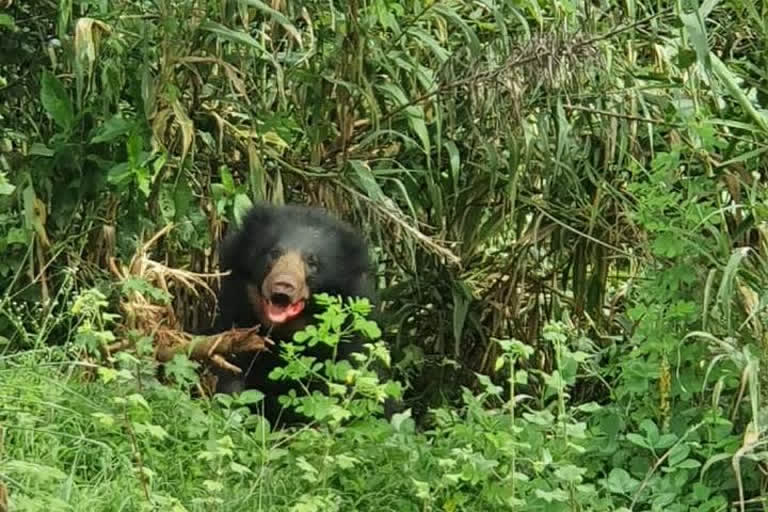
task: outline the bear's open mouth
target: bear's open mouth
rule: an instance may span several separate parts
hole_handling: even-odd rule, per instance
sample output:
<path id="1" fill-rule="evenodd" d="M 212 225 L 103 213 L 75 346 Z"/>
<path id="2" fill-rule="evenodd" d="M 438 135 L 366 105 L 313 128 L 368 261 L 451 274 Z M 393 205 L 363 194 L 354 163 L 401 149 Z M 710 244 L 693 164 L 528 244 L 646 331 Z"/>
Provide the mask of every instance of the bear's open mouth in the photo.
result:
<path id="1" fill-rule="evenodd" d="M 291 304 L 289 297 L 282 294 L 273 294 L 272 298 L 264 300 L 264 313 L 271 324 L 282 324 L 295 318 L 301 314 L 305 306 L 305 300 L 301 299 Z"/>

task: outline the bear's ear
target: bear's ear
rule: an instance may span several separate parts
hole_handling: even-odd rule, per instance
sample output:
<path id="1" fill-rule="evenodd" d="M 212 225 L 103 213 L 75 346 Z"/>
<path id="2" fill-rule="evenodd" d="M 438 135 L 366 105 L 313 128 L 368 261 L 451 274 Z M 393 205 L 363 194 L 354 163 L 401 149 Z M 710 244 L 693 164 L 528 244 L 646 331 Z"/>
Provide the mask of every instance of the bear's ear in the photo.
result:
<path id="1" fill-rule="evenodd" d="M 274 207 L 265 202 L 259 202 L 254 205 L 243 218 L 241 226 L 232 226 L 229 233 L 221 243 L 220 252 L 220 264 L 221 270 L 232 270 L 236 272 L 243 272 L 247 271 L 248 260 L 243 255 L 249 255 L 258 250 L 258 245 L 267 241 L 267 232 L 274 217 Z"/>

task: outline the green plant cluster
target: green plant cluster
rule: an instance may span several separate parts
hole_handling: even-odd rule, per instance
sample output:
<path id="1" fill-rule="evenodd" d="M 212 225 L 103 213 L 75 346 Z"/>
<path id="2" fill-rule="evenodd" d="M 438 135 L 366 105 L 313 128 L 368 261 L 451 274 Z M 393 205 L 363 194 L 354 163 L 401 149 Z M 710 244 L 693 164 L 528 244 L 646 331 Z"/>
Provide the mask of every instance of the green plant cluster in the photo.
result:
<path id="1" fill-rule="evenodd" d="M 765 7 L 758 2 L 630 2 L 397 0 L 291 1 L 90 2 L 0 2 L 0 437 L 0 511 L 6 489 L 12 510 L 563 510 L 752 510 L 765 509 L 765 366 L 768 353 L 766 138 L 768 134 Z M 195 400 L 199 367 L 182 356 L 164 366 L 161 386 L 147 333 L 121 333 L 117 302 L 136 292 L 152 303 L 173 304 L 183 324 L 191 328 L 210 323 L 213 302 L 182 289 L 160 290 L 134 277 L 115 287 L 115 269 L 141 253 L 148 238 L 173 224 L 147 255 L 169 267 L 207 273 L 218 268 L 215 249 L 222 233 L 255 199 L 319 203 L 358 225 L 373 241 L 384 313 L 378 326 L 366 318 L 367 307 L 332 303 L 315 325 L 282 348 L 290 364 L 274 378 L 323 379 L 330 392 L 285 397 L 316 420 L 312 428 L 276 433 L 245 406 L 260 401 L 259 393 Z M 373 342 L 358 366 L 310 361 L 301 355 L 306 343 L 342 343 L 341 317 Z M 103 359 L 105 347 L 124 335 L 135 337 L 137 351 Z M 384 399 L 403 395 L 405 408 L 388 421 L 380 417 Z M 377 365 L 392 366 L 391 381 L 371 371 Z"/>
<path id="2" fill-rule="evenodd" d="M 269 425 L 249 407 L 263 398 L 257 390 L 235 396 L 219 395 L 209 403 L 188 396 L 198 377 L 193 364 L 181 354 L 165 369 L 171 384 L 158 382 L 152 359 L 119 352 L 111 366 L 96 365 L 86 372 L 71 363 L 71 356 L 55 348 L 43 355 L 23 352 L 9 359 L 1 372 L 4 384 L 0 419 L 7 424 L 3 476 L 13 486 L 12 505 L 19 510 L 245 510 L 260 509 L 300 511 L 330 510 L 511 510 L 520 507 L 533 510 L 628 510 L 639 499 L 655 508 L 717 510 L 725 504 L 724 498 L 704 482 L 691 482 L 694 472 L 703 470 L 694 452 L 710 445 L 696 430 L 715 432 L 725 426 L 713 416 L 682 435 L 663 433 L 652 419 L 640 422 L 640 432 L 620 436 L 616 410 L 592 402 L 570 407 L 569 397 L 589 353 L 569 348 L 575 334 L 558 322 L 545 327 L 543 338 L 557 353 L 557 370 L 539 376 L 544 386 L 541 396 L 526 398 L 552 406 L 524 406 L 516 387 L 529 382 L 521 364 L 534 354 L 530 347 L 518 341 L 499 340 L 502 355 L 495 365 L 507 375 L 502 387 L 481 376 L 479 394 L 463 387 L 461 408 L 435 408 L 433 428 L 419 432 L 408 410 L 396 414 L 388 421 L 374 415 L 386 396 L 397 396 L 396 386 L 365 370 L 375 357 L 386 359 L 387 352 L 378 342 L 377 325 L 364 318 L 368 305 L 363 302 L 346 305 L 326 297 L 328 308 L 316 325 L 297 335 L 294 343 L 280 348 L 288 368 L 274 378 L 308 379 L 310 372 L 331 382 L 329 395 L 314 394 L 285 401 L 316 421 L 297 431 L 271 431 Z M 314 342 L 344 343 L 353 333 L 367 336 L 371 350 L 355 370 L 345 362 L 318 365 L 302 356 L 301 345 Z M 90 289 L 75 299 L 71 313 L 84 318 L 72 347 L 87 351 L 109 317 L 100 294 Z M 650 471 L 642 479 L 632 474 L 656 457 L 660 474 Z M 351 329 L 340 330 L 344 317 L 352 317 Z M 682 496 L 678 487 L 689 485 L 689 495 Z M 505 390 L 516 399 L 503 399 Z"/>

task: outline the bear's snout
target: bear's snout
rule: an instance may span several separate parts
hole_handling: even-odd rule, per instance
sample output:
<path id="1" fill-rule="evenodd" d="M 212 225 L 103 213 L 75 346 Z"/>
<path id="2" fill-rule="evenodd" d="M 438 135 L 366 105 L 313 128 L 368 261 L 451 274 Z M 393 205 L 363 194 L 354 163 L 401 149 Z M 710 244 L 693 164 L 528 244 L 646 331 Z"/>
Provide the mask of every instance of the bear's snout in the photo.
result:
<path id="1" fill-rule="evenodd" d="M 306 280 L 305 264 L 301 254 L 295 251 L 283 253 L 273 264 L 265 279 L 261 290 L 263 297 L 277 305 L 286 306 L 309 298 L 309 292 Z"/>
<path id="2" fill-rule="evenodd" d="M 269 298 L 271 302 L 279 305 L 286 306 L 297 301 L 300 297 L 296 297 L 296 293 L 299 287 L 293 275 L 286 274 L 282 274 L 275 277 L 270 290 Z"/>

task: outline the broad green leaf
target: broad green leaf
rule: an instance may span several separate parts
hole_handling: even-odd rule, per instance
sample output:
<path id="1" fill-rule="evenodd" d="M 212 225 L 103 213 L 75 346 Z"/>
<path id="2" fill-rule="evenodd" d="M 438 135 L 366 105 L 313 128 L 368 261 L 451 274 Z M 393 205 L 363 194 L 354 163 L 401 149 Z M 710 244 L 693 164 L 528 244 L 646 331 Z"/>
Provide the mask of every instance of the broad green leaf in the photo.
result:
<path id="1" fill-rule="evenodd" d="M 235 401 L 237 404 L 246 406 L 249 405 L 257 404 L 263 400 L 264 396 L 263 392 L 253 389 L 244 391 L 239 395 Z"/>
<path id="2" fill-rule="evenodd" d="M 711 68 L 710 54 L 704 21 L 698 9 L 692 12 L 680 14 L 680 19 L 684 25 L 689 35 L 699 62 L 704 70 L 709 71 Z"/>
<path id="3" fill-rule="evenodd" d="M 112 184 L 119 184 L 129 179 L 133 176 L 133 166 L 128 162 L 122 162 L 117 164 L 110 168 L 107 174 L 107 181 Z"/>
<path id="4" fill-rule="evenodd" d="M 670 466 L 675 466 L 683 461 L 687 458 L 690 453 L 691 449 L 689 445 L 684 443 L 682 443 L 675 446 L 669 450 L 668 458 L 668 462 Z"/>
<path id="5" fill-rule="evenodd" d="M 94 130 L 95 134 L 90 141 L 91 144 L 109 142 L 130 132 L 133 125 L 133 122 L 123 118 L 118 114 L 108 120 Z"/>
<path id="6" fill-rule="evenodd" d="M 635 479 L 625 470 L 621 468 L 613 468 L 610 472 L 608 477 L 604 483 L 605 487 L 611 492 L 617 494 L 622 494 L 627 495 L 635 491 L 639 487 L 639 482 Z"/>
<path id="7" fill-rule="evenodd" d="M 241 193 L 235 194 L 234 205 L 234 215 L 235 221 L 237 225 L 241 225 L 241 222 L 244 216 L 252 205 L 252 200 L 246 195 Z"/>
<path id="8" fill-rule="evenodd" d="M 72 103 L 62 82 L 54 75 L 45 69 L 42 74 L 41 85 L 41 101 L 46 111 L 58 126 L 68 132 L 72 127 L 74 123 L 74 113 Z"/>
<path id="9" fill-rule="evenodd" d="M 55 155 L 55 151 L 41 143 L 34 143 L 30 146 L 29 153 L 30 156 L 37 156 L 52 157 Z"/>
<path id="10" fill-rule="evenodd" d="M 630 433 L 626 435 L 627 440 L 634 444 L 644 448 L 650 449 L 652 447 L 648 443 L 646 439 L 638 434 L 634 433 Z"/>
<path id="11" fill-rule="evenodd" d="M 233 175 L 232 174 L 227 167 L 223 166 L 220 169 L 221 186 L 227 194 L 232 195 L 236 192 L 236 187 Z"/>
<path id="12" fill-rule="evenodd" d="M 554 473 L 554 476 L 563 481 L 571 483 L 581 483 L 583 476 L 586 472 L 586 468 L 581 467 L 570 464 L 566 464 L 557 468 Z"/>
<path id="13" fill-rule="evenodd" d="M 536 489 L 534 492 L 535 496 L 541 499 L 549 504 L 556 502 L 564 503 L 568 501 L 569 497 L 565 491 L 560 489 L 556 489 L 549 491 L 542 489 Z"/>
<path id="14" fill-rule="evenodd" d="M 182 178 L 174 188 L 174 209 L 177 221 L 187 216 L 190 210 L 192 202 L 194 198 L 193 192 L 187 179 Z"/>

